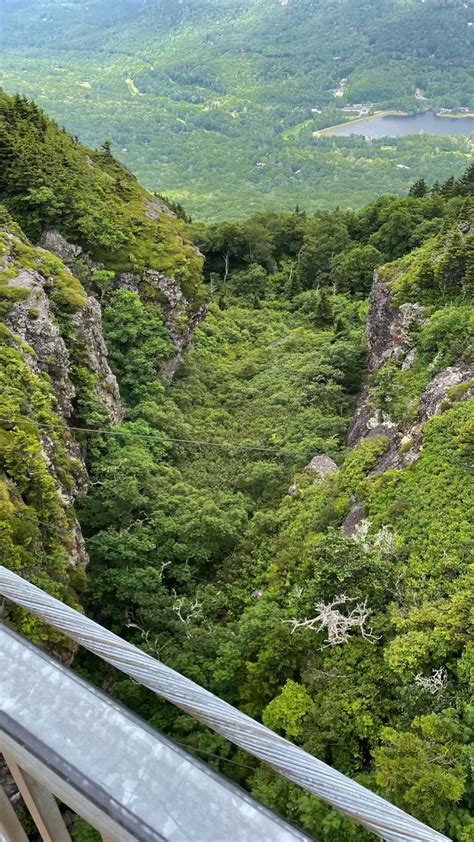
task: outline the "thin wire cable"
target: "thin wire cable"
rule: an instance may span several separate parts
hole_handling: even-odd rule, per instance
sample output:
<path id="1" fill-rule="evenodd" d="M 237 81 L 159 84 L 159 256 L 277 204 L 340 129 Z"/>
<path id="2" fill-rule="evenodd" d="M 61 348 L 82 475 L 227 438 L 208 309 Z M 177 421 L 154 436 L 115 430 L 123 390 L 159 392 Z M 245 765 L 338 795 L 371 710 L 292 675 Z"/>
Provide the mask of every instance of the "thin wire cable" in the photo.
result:
<path id="1" fill-rule="evenodd" d="M 31 523 L 35 526 L 42 526 L 45 530 L 55 534 L 63 528 L 61 523 L 58 523 L 53 526 L 35 517 L 31 517 L 20 510 L 22 509 L 18 509 L 7 514 L 11 517 Z M 190 578 L 200 582 L 211 586 L 218 587 L 221 583 L 217 580 L 213 582 L 204 579 L 190 572 L 188 567 L 185 574 Z M 62 510 L 67 520 L 67 512 L 74 511 L 70 507 L 70 510 Z M 76 519 L 76 524 L 80 526 L 79 521 Z M 75 524 L 69 524 L 71 527 Z"/>
<path id="2" fill-rule="evenodd" d="M 128 430 L 121 430 L 114 428 L 109 430 L 39 422 L 28 419 L 14 419 L 0 418 L 0 424 L 9 424 L 20 426 L 25 424 L 43 429 L 59 430 L 64 432 L 71 431 L 104 436 L 123 436 L 133 438 L 148 440 L 154 440 L 154 435 Z M 198 446 L 249 451 L 261 451 L 268 452 L 285 457 L 289 456 L 280 449 L 263 445 L 257 445 L 235 444 L 227 442 L 212 442 L 204 440 L 195 439 L 175 438 L 162 431 L 156 431 L 156 435 L 162 435 L 163 439 L 162 444 L 169 442 L 194 445 Z"/>
<path id="3" fill-rule="evenodd" d="M 241 763 L 209 751 L 192 746 L 186 743 L 174 740 L 179 745 L 185 748 L 186 750 L 193 751 L 212 758 L 235 766 L 241 768 L 249 770 L 253 772 L 256 772 L 256 767 Z"/>
<path id="4" fill-rule="evenodd" d="M 268 729 L 211 693 L 73 609 L 65 605 L 4 567 L 0 567 L 0 594 L 45 620 L 52 626 L 157 694 L 166 699 L 262 761 L 287 778 L 318 797 L 388 842 L 448 842 L 447 837 L 428 827 L 377 795 Z"/>

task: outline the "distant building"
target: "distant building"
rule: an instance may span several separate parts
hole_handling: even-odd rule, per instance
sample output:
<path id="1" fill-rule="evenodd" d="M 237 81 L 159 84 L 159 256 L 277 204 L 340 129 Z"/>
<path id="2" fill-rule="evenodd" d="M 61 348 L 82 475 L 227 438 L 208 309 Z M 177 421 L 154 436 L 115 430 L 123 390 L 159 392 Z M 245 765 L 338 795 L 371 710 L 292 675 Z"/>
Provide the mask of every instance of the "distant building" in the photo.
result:
<path id="1" fill-rule="evenodd" d="M 335 89 L 334 88 L 331 92 L 334 97 L 341 97 L 344 95 L 344 91 L 348 83 L 348 79 L 344 78 L 340 80 L 339 87 Z"/>
<path id="2" fill-rule="evenodd" d="M 353 113 L 359 116 L 364 116 L 369 115 L 372 109 L 372 104 L 366 103 L 367 104 L 357 103 L 355 104 L 351 104 L 343 107 L 343 112 L 348 113 Z"/>

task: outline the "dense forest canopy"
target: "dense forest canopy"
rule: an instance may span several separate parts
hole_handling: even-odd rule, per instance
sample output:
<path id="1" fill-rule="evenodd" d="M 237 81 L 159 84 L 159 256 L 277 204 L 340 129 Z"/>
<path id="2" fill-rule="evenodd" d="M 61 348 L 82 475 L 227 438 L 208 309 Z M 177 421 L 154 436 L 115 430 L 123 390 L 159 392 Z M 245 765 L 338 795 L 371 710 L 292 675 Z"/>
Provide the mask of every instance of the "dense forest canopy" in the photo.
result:
<path id="1" fill-rule="evenodd" d="M 247 220 L 186 224 L 180 207 L 174 215 L 113 158 L 107 144 L 97 152 L 84 148 L 24 98 L 0 95 L 0 150 L 7 165 L 0 174 L 0 310 L 0 525 L 2 561 L 55 594 L 86 609 L 102 623 L 459 842 L 472 840 L 472 679 L 473 412 L 474 168 L 431 185 L 417 179 L 406 197 L 382 196 L 361 210 L 280 211 L 256 214 Z M 366 840 L 370 835 L 133 683 L 82 657 L 75 666 L 151 722 L 323 841 Z M 120 386 L 122 410 L 113 420 L 105 410 L 97 369 L 91 368 L 83 311 L 100 301 L 108 359 Z M 61 405 L 56 385 L 63 375 L 56 355 L 36 353 L 17 333 L 27 321 L 31 343 L 46 320 L 46 335 L 63 347 L 72 385 Z M 9 618 L 35 640 L 62 652 L 58 639 L 17 611 Z M 167 372 L 178 334 L 194 324 L 195 336 L 171 382 Z M 90 559 L 88 569 L 70 566 L 78 517 Z M 165 307 L 163 277 L 177 299 L 184 289 L 188 306 L 173 321 Z M 54 232 L 69 264 L 37 245 Z M 42 304 L 32 306 L 24 277 L 32 277 Z M 80 823 L 74 831 L 77 842 L 91 838 Z M 85 460 L 89 480 L 81 479 L 80 458 Z"/>
<path id="2" fill-rule="evenodd" d="M 53 0 L 7 0 L 2 5 L 0 41 L 0 85 L 35 97 L 65 126 L 94 148 L 109 138 L 116 154 L 150 187 L 182 201 L 193 214 L 206 219 L 245 217 L 258 210 L 292 210 L 298 204 L 307 211 L 323 207 L 359 207 L 384 191 L 405 194 L 410 183 L 420 176 L 432 181 L 463 173 L 473 145 L 465 138 L 418 136 L 368 142 L 361 138 L 313 138 L 314 130 L 345 121 L 344 105 L 367 102 L 375 109 L 395 109 L 410 112 L 431 108 L 474 109 L 471 79 L 474 0 L 337 0 L 194 0 L 147 2 L 143 0 L 78 0 L 66 3 Z"/>

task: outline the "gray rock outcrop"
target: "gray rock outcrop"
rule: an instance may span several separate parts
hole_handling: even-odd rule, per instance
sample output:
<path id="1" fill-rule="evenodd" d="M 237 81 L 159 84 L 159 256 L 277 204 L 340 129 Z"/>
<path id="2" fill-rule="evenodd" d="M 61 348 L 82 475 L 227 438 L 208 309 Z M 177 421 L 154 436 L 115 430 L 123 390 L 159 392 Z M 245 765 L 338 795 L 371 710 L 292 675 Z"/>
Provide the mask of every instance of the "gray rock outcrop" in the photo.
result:
<path id="1" fill-rule="evenodd" d="M 460 363 L 446 368 L 436 374 L 421 397 L 418 413 L 414 422 L 405 426 L 394 422 L 389 415 L 376 408 L 371 401 L 371 381 L 383 365 L 391 360 L 397 360 L 403 370 L 409 370 L 416 362 L 416 350 L 411 343 L 410 332 L 413 325 L 428 321 L 427 309 L 416 303 L 407 303 L 398 307 L 394 305 L 390 284 L 382 280 L 376 271 L 370 298 L 370 308 L 367 328 L 369 351 L 369 383 L 362 394 L 347 439 L 349 445 L 354 446 L 363 439 L 384 435 L 389 441 L 388 450 L 381 458 L 371 475 L 376 475 L 390 469 L 406 467 L 418 459 L 422 446 L 424 423 L 442 412 L 451 403 L 450 390 L 463 384 L 467 387 L 456 398 L 462 401 L 473 396 L 474 366 L 467 363 Z"/>
<path id="2" fill-rule="evenodd" d="M 369 348 L 369 361 L 368 365 L 369 373 L 374 374 L 388 359 L 403 359 L 405 365 L 407 356 L 411 354 L 409 365 L 413 363 L 413 351 L 410 340 L 410 328 L 416 323 L 421 323 L 427 320 L 426 308 L 416 303 L 407 303 L 397 307 L 393 303 L 390 283 L 382 280 L 380 276 L 376 271 L 370 297 L 370 308 L 367 329 Z"/>
<path id="3" fill-rule="evenodd" d="M 40 242 L 40 246 L 45 249 L 54 253 L 69 267 L 71 262 L 81 256 L 83 253 L 81 246 L 67 241 L 60 232 L 54 229 L 50 229 L 43 232 Z"/>
<path id="4" fill-rule="evenodd" d="M 358 528 L 364 519 L 365 517 L 365 508 L 362 502 L 352 501 L 350 510 L 343 523 L 341 529 L 346 538 L 352 538 L 357 532 Z"/>
<path id="5" fill-rule="evenodd" d="M 142 273 L 124 272 L 117 274 L 114 287 L 140 294 L 148 285 L 161 295 L 161 304 L 165 319 L 165 324 L 176 351 L 160 368 L 165 382 L 171 382 L 194 338 L 197 329 L 206 316 L 208 308 L 206 304 L 201 305 L 198 310 L 194 311 L 177 281 L 163 272 L 146 268 Z M 93 270 L 103 268 L 99 264 L 95 264 L 79 245 L 70 242 L 57 230 L 51 229 L 43 233 L 41 246 L 57 254 L 70 269 L 79 258 L 90 276 Z M 146 215 L 151 219 L 156 220 L 163 213 L 175 216 L 161 199 L 154 197 L 146 204 Z M 105 383 L 105 392 L 110 384 Z M 106 405 L 112 409 L 108 400 Z"/>
<path id="6" fill-rule="evenodd" d="M 320 454 L 314 456 L 310 463 L 306 466 L 305 470 L 314 472 L 317 477 L 317 481 L 322 481 L 329 475 L 334 473 L 339 470 L 335 462 L 326 454 Z"/>
<path id="7" fill-rule="evenodd" d="M 72 400 L 76 393 L 70 377 L 70 363 L 68 351 L 52 314 L 48 296 L 45 291 L 45 278 L 33 269 L 21 269 L 15 277 L 9 281 L 9 285 L 23 290 L 28 293 L 27 297 L 15 303 L 9 311 L 6 321 L 6 326 L 30 348 L 24 350 L 25 356 L 32 371 L 36 373 L 46 373 L 50 376 L 61 410 L 66 418 L 72 414 Z"/>
<path id="8" fill-rule="evenodd" d="M 70 468 L 73 483 L 64 484 L 62 469 L 58 466 L 57 445 L 52 430 L 38 422 L 44 460 L 48 471 L 55 481 L 58 496 L 65 508 L 70 510 L 76 498 L 87 490 L 88 478 L 82 450 L 68 426 L 74 416 L 74 403 L 76 396 L 70 347 L 65 341 L 51 305 L 50 296 L 54 281 L 33 268 L 20 267 L 8 280 L 8 285 L 23 292 L 23 297 L 13 303 L 5 319 L 5 324 L 16 339 L 28 366 L 34 374 L 48 376 L 57 401 L 57 412 L 65 420 L 64 439 L 68 454 L 71 459 Z M 94 298 L 84 296 L 84 306 L 71 317 L 72 341 L 80 344 L 88 370 L 97 376 L 95 391 L 111 422 L 117 424 L 123 417 L 118 384 L 107 362 L 107 351 L 103 337 L 100 305 Z M 87 564 L 87 554 L 79 523 L 72 518 L 70 533 L 64 535 L 64 543 L 72 566 Z M 10 247 L 3 259 L 3 269 L 16 268 L 15 235 L 6 231 Z M 70 256 L 71 252 L 65 240 L 55 240 Z"/>
<path id="9" fill-rule="evenodd" d="M 179 284 L 176 280 L 159 271 L 149 269 L 140 274 L 128 273 L 121 273 L 116 280 L 116 287 L 139 293 L 144 286 L 151 286 L 155 292 L 161 293 L 161 305 L 165 320 L 165 325 L 177 352 L 162 364 L 161 371 L 164 380 L 168 383 L 172 382 L 174 376 L 181 363 L 184 356 L 192 344 L 196 331 L 208 313 L 208 304 L 201 305 L 197 311 L 193 311 L 192 306 L 183 293 Z"/>
<path id="10" fill-rule="evenodd" d="M 102 330 L 102 314 L 99 302 L 91 296 L 87 296 L 86 305 L 73 318 L 77 332 L 85 346 L 88 359 L 88 367 L 97 377 L 97 383 L 95 387 L 95 392 L 107 413 L 112 424 L 118 424 L 123 418 L 123 412 L 118 383 L 108 364 L 107 357 L 107 349 Z"/>
<path id="11" fill-rule="evenodd" d="M 25 350 L 25 356 L 31 369 L 36 373 L 47 373 L 50 378 L 64 418 L 70 418 L 73 412 L 73 400 L 76 392 L 71 377 L 71 364 L 70 355 L 54 317 L 46 290 L 48 281 L 34 269 L 21 269 L 16 276 L 9 281 L 9 285 L 27 291 L 30 295 L 12 305 L 5 323 L 32 351 Z M 107 351 L 102 332 L 100 304 L 93 298 L 88 296 L 84 307 L 71 319 L 86 350 L 90 370 L 98 376 L 96 392 L 112 423 L 117 423 L 123 417 L 118 384 L 107 362 Z"/>
<path id="12" fill-rule="evenodd" d="M 457 400 L 465 400 L 474 397 L 474 364 L 459 363 L 442 370 L 435 376 L 422 396 L 420 403 L 420 420 L 427 420 L 440 414 L 449 403 L 451 390 L 460 386 L 465 386 Z"/>

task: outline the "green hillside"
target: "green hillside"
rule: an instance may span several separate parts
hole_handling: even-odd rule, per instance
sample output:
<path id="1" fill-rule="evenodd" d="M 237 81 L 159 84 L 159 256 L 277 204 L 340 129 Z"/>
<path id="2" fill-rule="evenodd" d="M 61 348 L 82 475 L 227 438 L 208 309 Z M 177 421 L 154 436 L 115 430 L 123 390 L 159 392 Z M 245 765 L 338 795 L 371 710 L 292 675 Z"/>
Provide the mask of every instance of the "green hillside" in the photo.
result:
<path id="1" fill-rule="evenodd" d="M 409 183 L 419 177 L 443 179 L 463 171 L 472 148 L 463 138 L 416 136 L 368 144 L 362 139 L 314 139 L 313 130 L 343 121 L 341 109 L 348 103 L 368 102 L 381 109 L 474 108 L 471 82 L 473 0 L 428 0 L 424 3 L 407 0 L 348 1 L 276 0 L 199 0 L 147 2 L 93 0 L 64 3 L 54 0 L 5 0 L 0 37 L 0 82 L 6 90 L 23 92 L 39 101 L 58 121 L 94 148 L 110 138 L 116 155 L 150 187 L 182 201 L 193 214 L 203 218 L 244 217 L 255 211 L 343 206 L 358 207 L 382 192 L 405 192 Z M 348 80 L 340 99 L 332 95 L 342 79 Z M 422 90 L 423 101 L 414 95 Z"/>
<path id="2" fill-rule="evenodd" d="M 114 159 L 106 144 L 98 153 L 87 149 L 46 117 L 35 104 L 20 97 L 10 98 L 0 90 L 0 156 L 3 165 L 0 174 L 0 197 L 10 211 L 15 214 L 29 236 L 37 240 L 46 230 L 55 228 L 81 246 L 96 262 L 104 262 L 109 270 L 141 272 L 145 267 L 165 271 L 177 277 L 192 295 L 201 281 L 202 260 L 188 239 L 184 223 L 174 216 L 163 203 L 139 185 L 135 177 Z"/>

